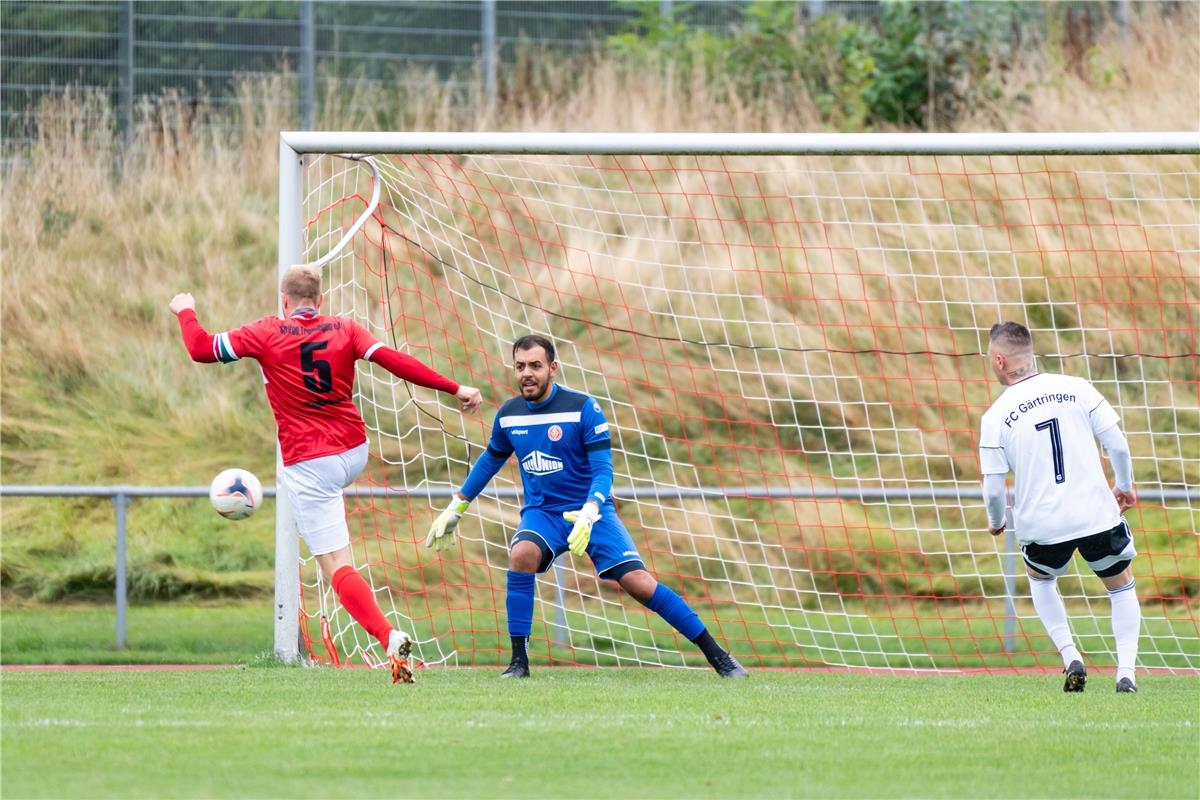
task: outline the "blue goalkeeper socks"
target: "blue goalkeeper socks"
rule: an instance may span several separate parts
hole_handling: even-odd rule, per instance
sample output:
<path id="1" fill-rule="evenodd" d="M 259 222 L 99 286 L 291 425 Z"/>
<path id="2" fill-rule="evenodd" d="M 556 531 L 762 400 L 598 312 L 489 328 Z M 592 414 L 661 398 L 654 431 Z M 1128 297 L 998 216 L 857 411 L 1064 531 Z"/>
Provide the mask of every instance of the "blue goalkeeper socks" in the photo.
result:
<path id="1" fill-rule="evenodd" d="M 531 631 L 533 614 L 536 575 L 532 573 L 524 573 L 507 571 L 507 580 L 506 605 L 508 620 L 508 631 L 511 636 L 529 637 Z"/>
<path id="2" fill-rule="evenodd" d="M 695 639 L 705 630 L 705 626 L 698 616 L 679 595 L 662 583 L 658 583 L 652 596 L 647 604 L 648 608 L 663 617 L 669 624 L 690 641 Z"/>

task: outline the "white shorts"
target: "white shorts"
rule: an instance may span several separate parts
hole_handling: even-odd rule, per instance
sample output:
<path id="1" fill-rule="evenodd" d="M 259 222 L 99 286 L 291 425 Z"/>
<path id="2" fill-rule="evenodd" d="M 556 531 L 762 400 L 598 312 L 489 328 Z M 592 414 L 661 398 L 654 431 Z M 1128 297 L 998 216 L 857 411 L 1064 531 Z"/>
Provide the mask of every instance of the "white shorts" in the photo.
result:
<path id="1" fill-rule="evenodd" d="M 323 555 L 340 549 L 350 544 L 342 489 L 356 478 L 365 466 L 368 454 L 368 444 L 364 444 L 342 453 L 299 462 L 283 468 L 284 484 L 297 529 L 313 555 Z"/>

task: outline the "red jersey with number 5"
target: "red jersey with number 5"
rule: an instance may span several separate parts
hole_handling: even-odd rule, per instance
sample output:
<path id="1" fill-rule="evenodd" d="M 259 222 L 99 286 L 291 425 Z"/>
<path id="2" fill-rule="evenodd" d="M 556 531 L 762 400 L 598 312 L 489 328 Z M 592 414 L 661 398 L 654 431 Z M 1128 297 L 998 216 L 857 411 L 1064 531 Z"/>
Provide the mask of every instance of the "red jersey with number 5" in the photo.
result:
<path id="1" fill-rule="evenodd" d="M 257 359 L 262 369 L 268 399 L 278 427 L 278 439 L 285 465 L 340 453 L 366 442 L 365 424 L 352 398 L 357 359 L 374 360 L 402 379 L 451 393 L 458 392 L 458 384 L 442 376 L 412 358 L 384 346 L 362 326 L 350 319 L 319 315 L 314 309 L 299 309 L 288 319 L 269 317 L 214 336 L 203 330 L 191 309 L 180 313 L 179 321 L 185 345 L 194 360 L 206 362 L 231 362 L 247 357 Z"/>

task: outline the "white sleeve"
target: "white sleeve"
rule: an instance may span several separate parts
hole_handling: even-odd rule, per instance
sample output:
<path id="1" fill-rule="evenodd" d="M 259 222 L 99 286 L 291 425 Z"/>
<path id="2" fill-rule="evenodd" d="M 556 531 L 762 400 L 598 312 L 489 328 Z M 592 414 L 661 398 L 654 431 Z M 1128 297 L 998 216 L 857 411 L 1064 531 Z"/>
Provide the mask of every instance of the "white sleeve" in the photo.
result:
<path id="1" fill-rule="evenodd" d="M 1093 434 L 1097 435 L 1119 424 L 1120 418 L 1112 407 L 1099 391 L 1087 381 L 1081 380 L 1082 387 L 1080 393 L 1081 401 L 1089 414 L 1089 419 Z"/>
<path id="2" fill-rule="evenodd" d="M 981 474 L 986 475 L 998 474 L 1003 475 L 1009 471 L 1010 467 L 1000 439 L 999 426 L 992 421 L 997 418 L 985 413 L 981 423 L 981 428 L 979 452 Z"/>
<path id="3" fill-rule="evenodd" d="M 1116 486 L 1123 491 L 1132 491 L 1132 461 L 1131 456 L 1126 438 L 1118 425 L 1112 425 L 1099 434 L 1098 439 L 1105 448 L 1113 468 Z"/>
<path id="4" fill-rule="evenodd" d="M 997 473 L 984 474 L 983 487 L 983 492 L 989 527 L 994 530 L 1004 525 L 1006 520 L 1007 490 L 1005 475 Z"/>

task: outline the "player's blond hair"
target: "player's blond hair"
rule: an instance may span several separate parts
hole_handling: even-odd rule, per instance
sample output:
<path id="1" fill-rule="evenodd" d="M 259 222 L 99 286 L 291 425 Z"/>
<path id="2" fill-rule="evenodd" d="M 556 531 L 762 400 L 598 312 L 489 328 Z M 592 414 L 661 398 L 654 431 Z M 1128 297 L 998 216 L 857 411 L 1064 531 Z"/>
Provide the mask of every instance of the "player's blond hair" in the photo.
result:
<path id="1" fill-rule="evenodd" d="M 306 266 L 298 265 L 290 268 L 285 274 L 281 281 L 281 291 L 294 303 L 309 301 L 315 302 L 322 295 L 322 281 L 320 271 Z"/>

